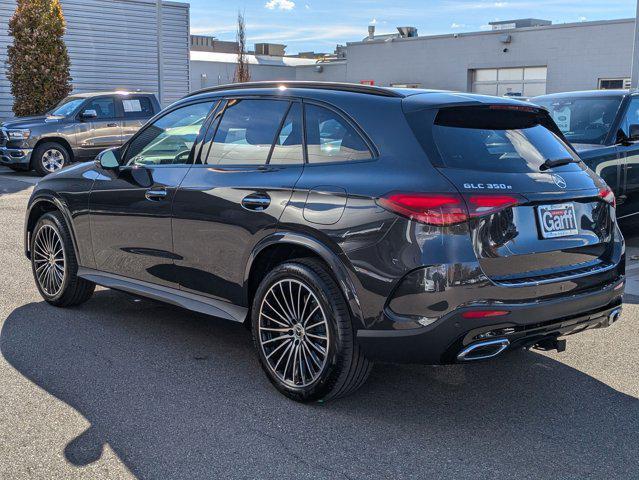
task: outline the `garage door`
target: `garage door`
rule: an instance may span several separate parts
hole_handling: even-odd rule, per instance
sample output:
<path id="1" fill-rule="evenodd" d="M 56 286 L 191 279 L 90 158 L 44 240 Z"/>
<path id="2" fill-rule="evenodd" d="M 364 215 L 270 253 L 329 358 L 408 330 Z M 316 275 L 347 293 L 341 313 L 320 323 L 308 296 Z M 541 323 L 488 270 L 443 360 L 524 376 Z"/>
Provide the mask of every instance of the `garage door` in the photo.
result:
<path id="1" fill-rule="evenodd" d="M 476 93 L 501 96 L 508 95 L 530 97 L 546 94 L 547 67 L 539 67 L 499 68 L 477 69 L 473 71 L 473 78 L 472 91 Z"/>

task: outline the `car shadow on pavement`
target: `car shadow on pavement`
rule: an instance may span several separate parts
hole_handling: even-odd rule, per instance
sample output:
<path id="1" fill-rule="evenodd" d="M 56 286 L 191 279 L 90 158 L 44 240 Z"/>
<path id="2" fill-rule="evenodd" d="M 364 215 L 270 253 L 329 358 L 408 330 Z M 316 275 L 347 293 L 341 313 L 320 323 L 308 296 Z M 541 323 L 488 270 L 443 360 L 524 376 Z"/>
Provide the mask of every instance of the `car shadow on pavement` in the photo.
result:
<path id="1" fill-rule="evenodd" d="M 251 478 L 312 479 L 415 478 L 639 478 L 639 401 L 559 362 L 533 352 L 516 352 L 501 360 L 473 365 L 436 367 L 377 365 L 367 384 L 353 396 L 326 405 L 300 405 L 279 396 L 262 373 L 253 352 L 249 332 L 239 325 L 102 289 L 84 306 L 61 311 L 42 302 L 28 304 L 10 313 L 0 335 L 0 353 L 21 374 L 83 415 L 91 424 L 85 432 L 67 442 L 64 455 L 71 464 L 82 467 L 98 460 L 106 443 L 139 479 Z"/>
<path id="2" fill-rule="evenodd" d="M 30 188 L 33 186 L 32 184 L 22 181 L 9 178 L 6 176 L 2 176 L 0 179 L 0 196 L 5 195 L 16 193 Z"/>

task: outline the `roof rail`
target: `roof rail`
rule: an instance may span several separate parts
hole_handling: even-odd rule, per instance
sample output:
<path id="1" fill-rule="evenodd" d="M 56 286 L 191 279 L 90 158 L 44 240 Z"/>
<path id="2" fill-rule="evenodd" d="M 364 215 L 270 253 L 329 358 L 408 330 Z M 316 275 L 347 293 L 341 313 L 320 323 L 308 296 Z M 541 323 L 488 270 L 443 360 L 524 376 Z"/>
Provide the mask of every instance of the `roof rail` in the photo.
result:
<path id="1" fill-rule="evenodd" d="M 240 83 L 222 85 L 204 88 L 190 93 L 183 98 L 191 97 L 202 93 L 215 92 L 229 90 L 264 88 L 276 88 L 280 87 L 329 90 L 350 92 L 398 98 L 406 97 L 398 91 L 386 88 L 373 86 L 350 83 L 334 82 L 292 81 L 285 81 L 264 81 Z"/>

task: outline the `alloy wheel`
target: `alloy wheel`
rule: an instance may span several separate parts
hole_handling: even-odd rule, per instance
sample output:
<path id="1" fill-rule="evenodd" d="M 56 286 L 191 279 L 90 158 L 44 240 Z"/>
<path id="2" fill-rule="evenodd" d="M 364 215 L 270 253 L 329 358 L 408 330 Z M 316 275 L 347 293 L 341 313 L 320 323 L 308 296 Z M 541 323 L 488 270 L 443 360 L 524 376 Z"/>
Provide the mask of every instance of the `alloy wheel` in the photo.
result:
<path id="1" fill-rule="evenodd" d="M 53 226 L 44 224 L 37 232 L 34 240 L 32 252 L 35 272 L 38 283 L 44 292 L 49 296 L 54 297 L 62 290 L 66 273 L 65 268 L 66 259 L 61 238 L 58 232 Z"/>
<path id="2" fill-rule="evenodd" d="M 284 279 L 273 284 L 263 298 L 260 308 L 258 329 L 261 348 L 269 368 L 284 384 L 296 388 L 306 387 L 316 381 L 324 371 L 328 356 L 330 333 L 326 315 L 318 299 L 308 286 L 298 280 Z"/>
<path id="3" fill-rule="evenodd" d="M 47 172 L 52 173 L 60 169 L 64 166 L 65 160 L 64 156 L 62 152 L 56 149 L 52 148 L 45 151 L 42 157 L 41 162 L 43 167 Z"/>

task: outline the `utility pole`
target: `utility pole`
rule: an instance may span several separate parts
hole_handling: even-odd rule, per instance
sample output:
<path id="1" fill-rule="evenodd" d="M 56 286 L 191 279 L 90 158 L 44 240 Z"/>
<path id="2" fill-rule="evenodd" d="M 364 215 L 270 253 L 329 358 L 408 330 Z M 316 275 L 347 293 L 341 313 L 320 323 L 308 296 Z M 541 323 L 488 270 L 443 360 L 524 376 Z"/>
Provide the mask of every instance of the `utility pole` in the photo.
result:
<path id="1" fill-rule="evenodd" d="M 164 101 L 163 82 L 163 71 L 164 73 L 163 64 L 162 37 L 163 37 L 162 16 L 162 0 L 157 0 L 157 39 L 158 59 L 157 57 L 158 65 L 158 100 L 162 108 L 164 106 L 163 101 Z"/>
<path id="2" fill-rule="evenodd" d="M 637 11 L 635 19 L 635 32 L 633 52 L 632 63 L 632 67 L 631 88 L 635 89 L 639 88 L 639 0 L 637 2 Z"/>

